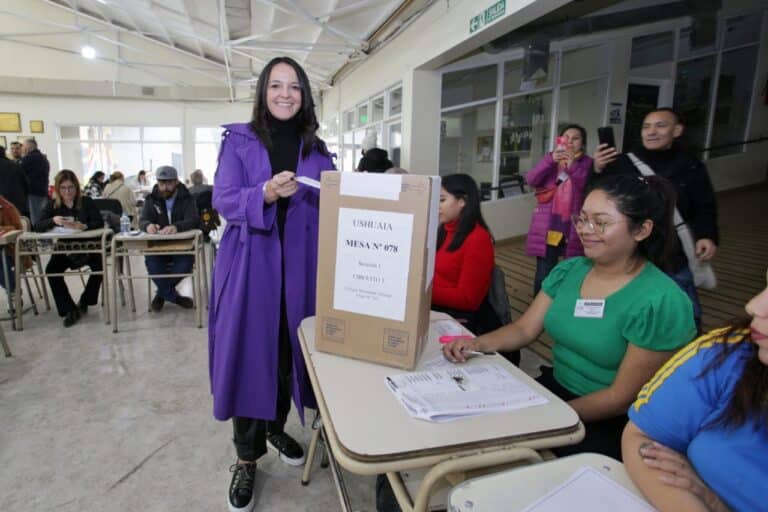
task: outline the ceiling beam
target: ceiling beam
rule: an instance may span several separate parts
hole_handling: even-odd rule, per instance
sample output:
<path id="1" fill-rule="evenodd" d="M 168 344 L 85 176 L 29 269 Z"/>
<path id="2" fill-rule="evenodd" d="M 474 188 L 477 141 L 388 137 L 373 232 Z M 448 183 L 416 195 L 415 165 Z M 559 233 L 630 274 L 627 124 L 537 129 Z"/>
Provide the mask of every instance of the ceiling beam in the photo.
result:
<path id="1" fill-rule="evenodd" d="M 229 32 L 226 17 L 226 11 L 225 0 L 219 0 L 218 4 L 219 24 L 219 32 L 220 46 L 223 52 L 225 65 L 225 69 L 228 87 L 230 102 L 234 102 L 235 97 L 234 93 L 234 89 L 232 81 L 232 72 L 230 68 L 230 49 L 223 45 L 225 41 L 229 39 Z"/>
<path id="2" fill-rule="evenodd" d="M 205 62 L 219 68 L 226 67 L 222 63 L 207 57 L 201 57 L 193 52 L 180 48 L 174 46 L 170 46 L 166 43 L 157 39 L 149 37 L 139 32 L 116 25 L 110 21 L 104 20 L 81 11 L 79 16 L 89 20 L 109 27 L 115 30 L 133 35 L 135 37 L 169 49 L 194 59 Z M 56 1 L 52 0 L 40 0 L 47 4 L 69 12 L 74 13 L 71 8 Z M 44 21 L 36 18 L 29 18 L 33 21 L 42 22 Z M 5 14 L 17 15 L 17 14 L 5 11 Z"/>
<path id="3" fill-rule="evenodd" d="M 184 15 L 189 25 L 190 29 L 194 32 L 194 27 L 192 19 L 190 15 L 190 12 L 187 5 L 187 0 L 180 0 L 183 10 Z M 199 55 L 204 58 L 205 54 L 201 44 L 200 43 L 199 39 L 195 39 L 195 44 L 196 44 Z"/>
<path id="4" fill-rule="evenodd" d="M 285 0 L 294 8 L 295 13 L 321 28 L 330 34 L 335 36 L 355 46 L 356 49 L 361 49 L 363 50 L 367 48 L 367 42 L 350 34 L 348 34 L 334 27 L 330 24 L 319 20 L 310 14 L 306 8 L 299 4 L 297 0 Z"/>
<path id="5" fill-rule="evenodd" d="M 346 45 L 325 43 L 302 42 L 290 41 L 256 41 L 252 40 L 245 43 L 236 45 L 228 44 L 227 46 L 243 49 L 263 49 L 307 52 L 316 51 L 325 53 L 342 54 L 351 54 L 357 50 Z"/>

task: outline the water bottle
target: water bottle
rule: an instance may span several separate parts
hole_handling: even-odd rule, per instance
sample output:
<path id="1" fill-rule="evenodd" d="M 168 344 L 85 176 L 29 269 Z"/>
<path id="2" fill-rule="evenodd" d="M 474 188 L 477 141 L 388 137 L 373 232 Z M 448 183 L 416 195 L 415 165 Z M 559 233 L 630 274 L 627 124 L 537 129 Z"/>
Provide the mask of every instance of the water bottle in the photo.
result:
<path id="1" fill-rule="evenodd" d="M 130 230 L 130 220 L 126 213 L 124 212 L 123 212 L 120 218 L 120 233 L 124 235 L 129 234 Z"/>

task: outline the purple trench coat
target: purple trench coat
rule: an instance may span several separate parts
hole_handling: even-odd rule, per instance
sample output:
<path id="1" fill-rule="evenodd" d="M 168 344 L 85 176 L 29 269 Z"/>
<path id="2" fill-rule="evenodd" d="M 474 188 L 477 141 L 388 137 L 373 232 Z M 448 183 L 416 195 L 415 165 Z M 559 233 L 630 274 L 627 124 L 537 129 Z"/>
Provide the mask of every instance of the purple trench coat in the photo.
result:
<path id="1" fill-rule="evenodd" d="M 228 130 L 223 139 L 214 184 L 213 205 L 228 222 L 217 255 L 212 278 L 212 293 L 209 310 L 209 370 L 215 419 L 226 420 L 234 416 L 273 420 L 276 413 L 279 326 L 282 253 L 276 220 L 276 204 L 264 205 L 262 186 L 273 175 L 267 149 L 245 123 L 223 126 Z M 298 191 L 292 196 L 287 213 L 284 235 L 285 288 L 287 315 L 293 358 L 292 396 L 302 421 L 304 407 L 317 407 L 296 335 L 300 321 L 314 314 L 317 258 L 319 190 L 300 184 Z M 319 180 L 321 171 L 335 169 L 332 159 L 315 150 L 305 159 L 299 158 L 296 174 Z"/>
<path id="2" fill-rule="evenodd" d="M 552 200 L 548 203 L 536 203 L 533 213 L 526 241 L 526 253 L 531 256 L 544 257 L 546 252 L 546 236 L 550 226 L 551 218 Z M 582 207 L 584 199 L 584 191 L 589 172 L 592 166 L 593 161 L 588 155 L 582 155 L 571 164 L 565 171 L 573 182 L 573 194 L 571 204 L 571 213 L 579 213 Z M 559 171 L 557 163 L 553 159 L 551 153 L 547 153 L 541 161 L 525 175 L 526 182 L 534 188 L 555 186 Z M 572 224 L 566 237 L 565 258 L 583 255 L 583 247 Z"/>

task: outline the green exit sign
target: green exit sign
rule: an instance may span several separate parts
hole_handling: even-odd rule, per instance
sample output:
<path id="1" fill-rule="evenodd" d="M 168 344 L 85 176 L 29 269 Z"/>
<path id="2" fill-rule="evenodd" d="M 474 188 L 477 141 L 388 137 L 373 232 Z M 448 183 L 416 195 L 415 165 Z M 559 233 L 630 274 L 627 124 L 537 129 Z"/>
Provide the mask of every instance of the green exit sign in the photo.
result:
<path id="1" fill-rule="evenodd" d="M 481 13 L 471 18 L 469 24 L 470 34 L 475 32 L 486 26 L 504 15 L 506 10 L 506 0 L 499 0 L 499 1 L 487 8 Z"/>

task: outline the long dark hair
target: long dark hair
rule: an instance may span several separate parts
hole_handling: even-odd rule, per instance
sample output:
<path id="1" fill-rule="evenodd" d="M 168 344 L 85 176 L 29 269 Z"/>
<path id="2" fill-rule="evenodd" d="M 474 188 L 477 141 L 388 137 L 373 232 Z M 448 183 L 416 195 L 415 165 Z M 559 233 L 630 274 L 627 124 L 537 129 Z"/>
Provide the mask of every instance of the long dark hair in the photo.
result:
<path id="1" fill-rule="evenodd" d="M 727 428 L 736 429 L 743 425 L 751 418 L 756 418 L 757 422 L 768 428 L 768 366 L 761 362 L 758 356 L 758 347 L 752 340 L 747 330 L 751 320 L 746 318 L 733 321 L 729 327 L 719 335 L 721 350 L 718 356 L 698 375 L 699 379 L 709 372 L 721 366 L 727 360 L 731 353 L 745 343 L 749 344 L 746 361 L 741 374 L 726 408 L 719 416 L 707 424 L 704 428 L 714 428 L 719 426 Z M 742 338 L 738 341 L 727 343 L 728 338 L 737 336 Z M 706 337 L 701 341 L 710 341 Z"/>
<path id="2" fill-rule="evenodd" d="M 455 235 L 447 248 L 447 252 L 453 252 L 460 248 L 466 238 L 478 224 L 490 232 L 481 212 L 478 188 L 474 179 L 466 174 L 453 174 L 442 177 L 441 182 L 442 188 L 457 199 L 463 199 L 465 203 L 460 214 Z M 438 230 L 437 248 L 441 247 L 446 237 L 446 230 L 441 224 Z"/>
<path id="3" fill-rule="evenodd" d="M 659 176 L 643 176 L 602 174 L 588 187 L 587 194 L 596 190 L 602 190 L 615 204 L 620 213 L 628 218 L 629 231 L 635 231 L 647 220 L 653 221 L 653 227 L 649 236 L 639 242 L 637 250 L 639 254 L 664 271 L 671 270 L 671 256 L 675 253 L 678 243 L 673 221 L 673 216 L 676 194 L 671 184 L 665 179 Z"/>
<path id="4" fill-rule="evenodd" d="M 256 94 L 250 127 L 268 149 L 272 147 L 270 124 L 271 115 L 269 112 L 266 100 L 268 84 L 272 69 L 279 64 L 286 64 L 292 67 L 296 73 L 299 83 L 301 94 L 301 108 L 295 117 L 297 121 L 299 134 L 303 145 L 301 157 L 306 158 L 315 146 L 324 156 L 329 154 L 324 142 L 315 134 L 319 126 L 314 109 L 315 105 L 312 96 L 310 82 L 303 68 L 294 60 L 289 57 L 284 56 L 274 58 L 266 65 L 260 74 L 257 83 Z"/>

